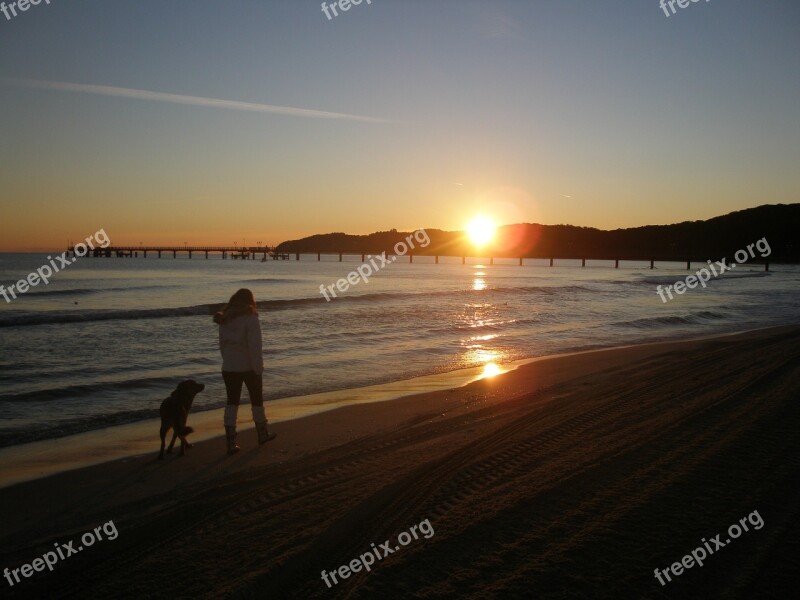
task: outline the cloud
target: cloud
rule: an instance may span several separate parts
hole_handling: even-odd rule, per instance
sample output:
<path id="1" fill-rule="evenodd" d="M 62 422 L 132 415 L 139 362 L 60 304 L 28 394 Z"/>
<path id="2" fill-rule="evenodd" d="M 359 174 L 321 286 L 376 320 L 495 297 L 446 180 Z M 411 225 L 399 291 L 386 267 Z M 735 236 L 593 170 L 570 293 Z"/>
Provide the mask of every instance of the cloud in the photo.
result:
<path id="1" fill-rule="evenodd" d="M 62 82 L 3 78 L 2 83 L 19 87 L 71 92 L 165 102 L 187 105 L 276 114 L 298 117 L 325 119 L 335 119 L 377 123 L 387 123 L 391 121 L 372 117 L 309 109 L 193 96 L 182 95 L 119 87 Z"/>

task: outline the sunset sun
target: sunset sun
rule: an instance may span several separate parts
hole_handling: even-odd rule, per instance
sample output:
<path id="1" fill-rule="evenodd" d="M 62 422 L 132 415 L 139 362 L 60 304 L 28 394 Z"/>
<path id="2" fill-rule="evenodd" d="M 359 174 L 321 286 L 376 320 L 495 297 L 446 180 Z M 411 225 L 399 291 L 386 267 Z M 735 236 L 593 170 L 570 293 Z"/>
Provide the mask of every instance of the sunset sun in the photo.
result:
<path id="1" fill-rule="evenodd" d="M 477 246 L 484 246 L 494 238 L 496 226 L 492 220 L 483 216 L 477 216 L 469 223 L 466 230 L 471 242 Z"/>

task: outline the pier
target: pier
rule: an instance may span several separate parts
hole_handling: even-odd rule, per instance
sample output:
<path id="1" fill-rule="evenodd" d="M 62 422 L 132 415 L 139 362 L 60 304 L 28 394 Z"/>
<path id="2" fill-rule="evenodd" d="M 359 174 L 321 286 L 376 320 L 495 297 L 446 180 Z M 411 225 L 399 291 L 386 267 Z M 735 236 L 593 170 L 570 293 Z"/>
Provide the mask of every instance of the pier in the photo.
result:
<path id="1" fill-rule="evenodd" d="M 286 253 L 276 253 L 274 247 L 266 246 L 245 247 L 233 246 L 111 246 L 104 248 L 90 249 L 85 256 L 101 257 L 136 258 L 147 258 L 149 253 L 160 258 L 171 255 L 176 258 L 180 255 L 187 255 L 190 260 L 196 253 L 208 259 L 211 254 L 220 254 L 222 259 L 243 260 L 255 260 L 260 257 L 265 261 L 269 258 L 276 260 L 287 260 L 291 257 Z M 75 256 L 75 245 L 70 245 L 67 250 L 68 254 Z"/>
<path id="2" fill-rule="evenodd" d="M 196 253 L 208 259 L 211 254 L 220 254 L 222 259 L 241 260 L 255 260 L 260 258 L 263 263 L 269 260 L 287 260 L 301 261 L 301 256 L 316 257 L 316 261 L 322 261 L 322 256 L 338 258 L 338 262 L 343 262 L 344 257 L 360 257 L 362 263 L 377 254 L 349 252 L 334 252 L 298 253 L 278 252 L 276 247 L 264 246 L 241 247 L 237 246 L 112 246 L 92 249 L 85 255 L 94 257 L 147 258 L 148 254 L 160 258 L 171 255 L 174 259 L 181 255 L 186 255 L 191 260 Z M 668 256 L 651 257 L 563 256 L 530 255 L 521 257 L 499 256 L 472 256 L 435 254 L 408 254 L 400 256 L 387 252 L 387 259 L 394 263 L 399 258 L 407 257 L 410 264 L 414 263 L 415 258 L 432 259 L 423 261 L 427 264 L 440 264 L 440 258 L 460 259 L 461 264 L 466 264 L 467 259 L 488 262 L 488 265 L 496 265 L 495 260 L 505 261 L 498 264 L 507 265 L 526 266 L 524 261 L 543 260 L 547 262 L 549 267 L 559 266 L 556 261 L 581 261 L 581 267 L 585 268 L 588 261 L 608 263 L 618 270 L 621 261 L 648 263 L 650 269 L 655 269 L 656 263 L 685 263 L 687 271 L 693 267 L 701 268 L 707 266 L 707 261 L 695 258 Z M 765 259 L 751 259 L 745 264 L 764 264 L 765 272 L 770 270 L 770 261 Z M 76 257 L 74 245 L 70 245 L 66 252 Z"/>

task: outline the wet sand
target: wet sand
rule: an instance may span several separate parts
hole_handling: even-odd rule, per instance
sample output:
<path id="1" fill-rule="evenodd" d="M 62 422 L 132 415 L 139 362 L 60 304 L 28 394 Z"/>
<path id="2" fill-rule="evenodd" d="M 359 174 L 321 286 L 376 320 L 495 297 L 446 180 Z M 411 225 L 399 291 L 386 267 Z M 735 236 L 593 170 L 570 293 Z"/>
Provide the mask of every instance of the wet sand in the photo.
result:
<path id="1" fill-rule="evenodd" d="M 241 454 L 226 458 L 221 438 L 200 441 L 185 457 L 156 461 L 154 452 L 0 489 L 2 568 L 15 568 L 112 519 L 120 537 L 100 542 L 11 587 L 1 580 L 9 597 L 208 598 L 452 598 L 789 598 L 800 583 L 800 327 L 783 327 L 700 341 L 657 344 L 592 352 L 538 361 L 501 376 L 456 389 L 349 407 L 274 425 L 279 439 L 258 449 L 252 429 L 241 432 Z M 756 510 L 764 520 L 763 529 L 751 530 L 663 586 L 653 576 L 716 535 Z M 355 573 L 329 588 L 321 577 L 386 541 L 398 548 L 397 535 L 428 518 L 435 534 L 416 539 L 376 563 L 370 572 Z"/>

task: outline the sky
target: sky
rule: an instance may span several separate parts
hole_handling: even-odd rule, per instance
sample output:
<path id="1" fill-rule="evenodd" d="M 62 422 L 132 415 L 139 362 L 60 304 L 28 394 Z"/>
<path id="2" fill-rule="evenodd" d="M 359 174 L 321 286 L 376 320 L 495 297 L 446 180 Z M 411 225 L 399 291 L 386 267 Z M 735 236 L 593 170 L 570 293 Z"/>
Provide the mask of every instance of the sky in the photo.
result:
<path id="1" fill-rule="evenodd" d="M 656 0 L 367 0 L 328 20 L 318 0 L 50 0 L 0 22 L 0 251 L 57 249 L 104 228 L 115 245 L 274 243 L 318 233 L 427 228 L 461 230 L 478 213 L 500 224 L 530 222 L 615 228 L 703 219 L 762 204 L 800 201 L 800 4 L 795 0 L 714 0 L 692 3 L 667 16 Z"/>

